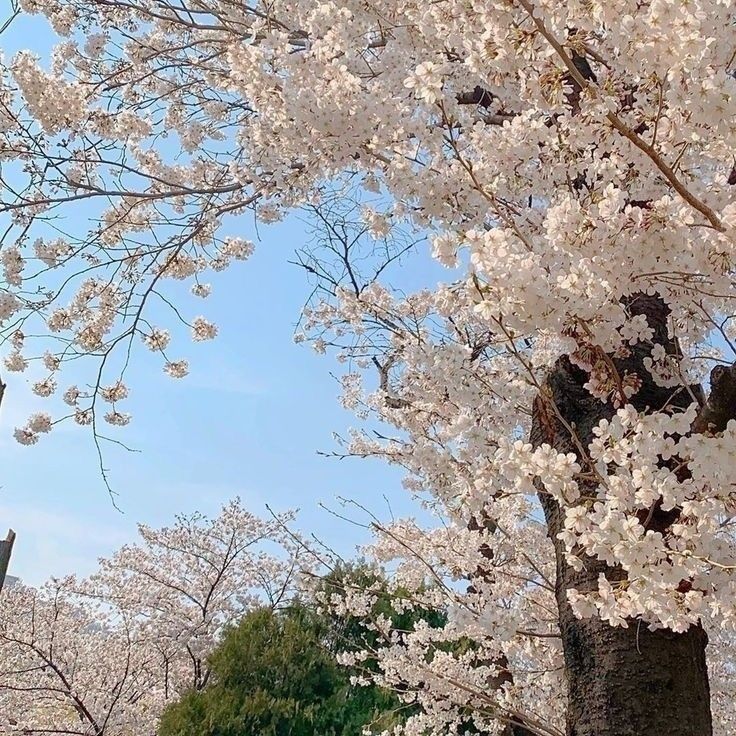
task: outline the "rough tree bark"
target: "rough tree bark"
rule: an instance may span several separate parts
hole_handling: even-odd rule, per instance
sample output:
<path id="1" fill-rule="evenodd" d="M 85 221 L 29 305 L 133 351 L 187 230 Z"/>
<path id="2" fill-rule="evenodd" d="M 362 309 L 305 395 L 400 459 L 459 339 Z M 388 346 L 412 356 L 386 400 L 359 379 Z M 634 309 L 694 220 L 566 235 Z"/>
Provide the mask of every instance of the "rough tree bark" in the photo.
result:
<path id="1" fill-rule="evenodd" d="M 554 547 L 557 566 L 556 590 L 568 688 L 567 736 L 711 736 L 712 730 L 706 655 L 707 636 L 699 625 L 680 635 L 667 630 L 650 631 L 647 626 L 632 620 L 627 628 L 614 628 L 598 619 L 576 620 L 567 601 L 566 590 L 572 587 L 582 590 L 596 589 L 600 572 L 612 580 L 623 578 L 624 572 L 588 558 L 583 572 L 577 572 L 565 563 L 564 547 L 556 536 L 563 527 L 563 515 L 557 503 L 546 494 L 539 494 Z M 574 452 L 585 469 L 585 461 L 570 430 L 574 431 L 581 446 L 586 448 L 592 439 L 592 429 L 602 418 L 610 418 L 615 412 L 613 405 L 596 399 L 583 387 L 589 376 L 563 357 L 548 375 L 546 385 L 535 401 L 530 441 L 536 446 L 547 443 L 562 452 Z M 703 404 L 695 431 L 720 430 L 733 415 L 736 380 L 732 369 L 714 369 L 711 396 L 705 403 L 699 386 L 676 390 L 657 387 L 642 364 L 652 345 L 636 346 L 628 357 L 619 359 L 609 356 L 621 376 L 634 372 L 645 382 L 630 402 L 639 410 L 662 410 L 665 406 L 684 407 L 696 400 Z M 676 354 L 679 346 L 667 336 L 668 309 L 657 296 L 634 295 L 627 306 L 632 314 L 645 314 L 655 333 L 654 341 L 661 343 L 669 354 Z M 663 531 L 677 519 L 677 510 L 666 513 L 655 507 L 646 519 L 649 527 Z"/>

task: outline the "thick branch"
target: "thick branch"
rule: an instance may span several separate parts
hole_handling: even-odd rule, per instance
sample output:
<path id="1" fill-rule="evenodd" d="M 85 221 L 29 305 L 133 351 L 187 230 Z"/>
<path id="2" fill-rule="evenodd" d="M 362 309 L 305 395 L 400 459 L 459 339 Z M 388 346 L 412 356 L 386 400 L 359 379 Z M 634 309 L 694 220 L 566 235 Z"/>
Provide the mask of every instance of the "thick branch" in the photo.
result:
<path id="1" fill-rule="evenodd" d="M 736 419 L 736 364 L 729 366 L 715 366 L 711 372 L 710 377 L 711 390 L 708 397 L 701 408 L 692 429 L 697 433 L 716 433 L 724 430 L 729 420 Z"/>

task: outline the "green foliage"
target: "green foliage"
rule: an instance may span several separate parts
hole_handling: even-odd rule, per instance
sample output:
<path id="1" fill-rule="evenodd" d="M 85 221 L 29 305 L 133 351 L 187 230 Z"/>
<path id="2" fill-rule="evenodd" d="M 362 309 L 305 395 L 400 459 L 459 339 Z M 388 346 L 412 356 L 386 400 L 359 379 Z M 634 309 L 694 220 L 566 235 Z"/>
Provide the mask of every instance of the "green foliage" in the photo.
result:
<path id="1" fill-rule="evenodd" d="M 377 731 L 389 728 L 413 713 L 394 693 L 375 686 L 353 686 L 349 676 L 376 670 L 377 663 L 369 658 L 358 672 L 337 665 L 335 656 L 338 652 L 374 649 L 381 644 L 378 633 L 366 628 L 360 619 L 319 613 L 304 603 L 297 602 L 282 610 L 260 609 L 247 614 L 239 623 L 228 630 L 210 660 L 212 673 L 209 686 L 200 691 L 188 693 L 164 712 L 158 736 L 360 736 L 368 725 Z M 384 615 L 390 619 L 395 630 L 409 631 L 420 618 L 435 627 L 444 624 L 444 614 L 426 610 L 408 610 L 397 614 L 391 602 L 405 595 L 402 591 L 389 591 L 384 577 L 379 571 L 359 563 L 337 567 L 318 584 L 318 593 L 342 595 L 348 587 L 375 590 L 377 599 L 370 616 Z"/>
<path id="2" fill-rule="evenodd" d="M 199 692 L 190 692 L 164 713 L 159 730 L 160 736 L 328 736 L 359 736 L 366 725 L 388 713 L 397 705 L 392 694 L 375 687 L 353 687 L 349 681 L 350 673 L 336 663 L 333 652 L 324 644 L 328 638 L 327 621 L 302 605 L 296 604 L 278 613 L 264 608 L 246 615 L 238 625 L 229 630 L 211 659 L 213 684 Z"/>
<path id="3" fill-rule="evenodd" d="M 386 579 L 381 571 L 360 561 L 356 563 L 342 563 L 321 579 L 317 590 L 328 595 L 333 594 L 344 595 L 347 589 L 372 590 L 376 598 L 369 617 L 384 616 L 390 620 L 392 629 L 402 632 L 407 632 L 413 630 L 415 623 L 421 620 L 426 622 L 432 627 L 442 627 L 446 621 L 446 614 L 442 611 L 411 607 L 398 613 L 395 609 L 395 602 L 404 602 L 410 598 L 409 592 L 400 588 L 389 591 Z M 380 645 L 380 636 L 374 631 L 366 628 L 363 621 L 356 617 L 331 617 L 330 630 L 335 636 L 334 648 L 338 651 L 352 651 L 362 649 L 373 649 Z M 370 667 L 370 661 L 365 665 Z"/>

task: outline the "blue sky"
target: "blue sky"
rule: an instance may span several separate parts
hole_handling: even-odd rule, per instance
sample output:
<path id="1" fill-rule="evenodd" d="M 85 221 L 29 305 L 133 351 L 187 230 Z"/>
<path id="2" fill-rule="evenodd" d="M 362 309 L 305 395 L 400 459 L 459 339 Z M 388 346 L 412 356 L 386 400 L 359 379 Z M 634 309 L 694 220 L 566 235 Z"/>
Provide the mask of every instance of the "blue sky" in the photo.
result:
<path id="1" fill-rule="evenodd" d="M 318 508 L 321 501 L 337 509 L 336 496 L 353 498 L 385 518 L 390 514 L 385 495 L 394 513 L 402 516 L 414 507 L 400 485 L 400 474 L 379 461 L 323 458 L 317 452 L 337 449 L 332 435 L 356 424 L 352 414 L 339 407 L 337 381 L 329 374 L 341 372 L 333 359 L 316 355 L 308 346 L 293 344 L 294 327 L 309 288 L 301 271 L 288 263 L 294 245 L 305 239 L 301 223 L 295 218 L 266 230 L 251 260 L 213 278 L 214 293 L 198 309 L 218 324 L 221 333 L 214 342 L 181 345 L 180 353 L 191 361 L 191 373 L 185 380 L 171 380 L 141 351 L 141 361 L 130 375 L 131 397 L 126 403 L 134 418 L 130 426 L 113 435 L 139 450 L 135 454 L 109 447 L 104 458 L 123 514 L 114 508 L 101 479 L 89 431 L 71 426 L 53 431 L 32 448 L 19 445 L 9 435 L 32 409 L 23 374 L 5 374 L 8 387 L 0 416 L 0 446 L 4 470 L 0 484 L 0 525 L 13 527 L 19 533 L 11 572 L 34 584 L 51 574 L 91 571 L 96 559 L 133 537 L 137 521 L 157 525 L 167 523 L 174 513 L 198 510 L 212 515 L 226 499 L 239 495 L 250 510 L 266 514 L 266 503 L 277 509 L 301 508 L 298 524 L 348 556 L 358 541 L 368 541 L 366 534 Z"/>
<path id="2" fill-rule="evenodd" d="M 294 326 L 310 289 L 301 270 L 287 262 L 306 238 L 302 223 L 296 218 L 262 230 L 254 258 L 212 278 L 214 294 L 195 309 L 217 323 L 221 333 L 214 343 L 182 345 L 181 356 L 190 359 L 191 375 L 183 381 L 169 380 L 155 363 L 147 359 L 135 368 L 128 408 L 135 415 L 131 426 L 116 435 L 141 452 L 129 453 L 111 448 L 104 457 L 121 511 L 115 509 L 103 484 L 89 433 L 71 426 L 44 437 L 39 445 L 30 448 L 17 445 L 10 434 L 35 408 L 21 374 L 3 375 L 8 387 L 0 414 L 0 536 L 11 525 L 18 535 L 10 572 L 35 585 L 50 575 L 91 572 L 98 558 L 135 537 L 136 523 L 167 524 L 177 512 L 201 511 L 212 515 L 228 499 L 238 494 L 251 511 L 266 514 L 266 503 L 276 509 L 299 508 L 298 526 L 347 556 L 352 554 L 356 544 L 368 541 L 368 533 L 319 509 L 320 501 L 338 510 L 337 496 L 352 498 L 384 518 L 409 514 L 417 508 L 401 488 L 400 473 L 377 461 L 327 459 L 317 453 L 336 449 L 332 435 L 356 424 L 352 416 L 338 405 L 338 385 L 330 373 L 341 373 L 334 360 L 316 355 L 306 346 L 293 344 Z M 53 39 L 41 20 L 20 17 L 3 40 L 6 58 L 26 46 L 45 56 Z M 412 263 L 401 280 L 412 285 L 435 279 L 440 270 Z M 244 219 L 228 230 L 254 238 L 249 220 Z"/>

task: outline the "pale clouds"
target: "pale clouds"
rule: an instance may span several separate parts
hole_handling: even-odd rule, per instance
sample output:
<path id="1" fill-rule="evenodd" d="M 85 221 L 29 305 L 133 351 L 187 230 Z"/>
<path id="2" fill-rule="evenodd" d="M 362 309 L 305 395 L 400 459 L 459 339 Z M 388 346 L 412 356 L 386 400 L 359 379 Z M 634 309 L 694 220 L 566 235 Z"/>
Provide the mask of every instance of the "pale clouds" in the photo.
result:
<path id="1" fill-rule="evenodd" d="M 85 574 L 95 568 L 98 555 L 111 552 L 132 537 L 134 530 L 125 528 L 134 525 L 111 507 L 110 516 L 116 515 L 119 519 L 80 518 L 76 515 L 41 509 L 34 505 L 20 503 L 12 504 L 1 503 L 0 508 L 0 536 L 4 536 L 6 526 L 13 528 L 17 534 L 10 572 L 29 584 L 37 585 L 49 577 L 74 573 Z"/>

